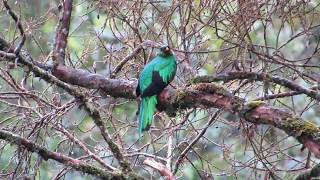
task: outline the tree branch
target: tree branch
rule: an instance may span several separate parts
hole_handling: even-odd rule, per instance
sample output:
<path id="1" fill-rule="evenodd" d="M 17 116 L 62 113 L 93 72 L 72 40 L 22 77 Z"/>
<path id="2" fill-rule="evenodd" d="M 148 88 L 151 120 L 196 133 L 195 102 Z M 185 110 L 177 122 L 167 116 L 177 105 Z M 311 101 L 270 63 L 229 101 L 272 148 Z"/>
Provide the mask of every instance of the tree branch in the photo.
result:
<path id="1" fill-rule="evenodd" d="M 111 150 L 113 154 L 118 161 L 120 165 L 122 170 L 127 173 L 132 173 L 132 169 L 131 169 L 130 165 L 124 156 L 120 148 L 113 140 L 110 136 L 106 129 L 105 124 L 105 123 L 102 119 L 102 115 L 101 117 L 100 113 L 97 108 L 95 108 L 93 104 L 87 99 L 82 100 L 82 101 L 86 110 L 93 119 L 94 123 L 97 125 L 100 130 L 101 134 Z"/>
<path id="2" fill-rule="evenodd" d="M 120 81 L 115 79 L 110 79 L 98 74 L 93 74 L 83 70 L 70 68 L 65 66 L 60 65 L 55 68 L 55 70 L 53 73 L 56 77 L 65 82 L 70 83 L 68 82 L 73 82 L 72 85 L 77 85 L 83 87 L 91 87 L 91 89 L 100 89 L 104 92 L 108 92 L 108 95 L 114 97 L 135 98 L 133 91 L 136 85 L 134 81 L 128 81 L 124 80 Z"/>
<path id="3" fill-rule="evenodd" d="M 294 91 L 301 94 L 305 94 L 310 97 L 317 100 L 318 101 L 320 101 L 320 94 L 316 91 L 313 89 L 308 89 L 301 86 L 294 82 L 287 79 L 275 76 L 272 76 L 266 73 L 246 72 L 236 71 L 234 72 L 227 72 L 223 74 L 220 74 L 216 76 L 199 76 L 193 79 L 194 84 L 195 83 L 207 83 L 221 81 L 227 82 L 232 80 L 249 79 L 247 80 L 258 81 L 265 81 L 274 83 L 288 88 Z M 296 95 L 296 93 L 292 94 Z"/>
<path id="4" fill-rule="evenodd" d="M 299 175 L 294 179 L 296 180 L 310 180 L 314 178 L 316 179 L 316 178 L 320 176 L 320 164 L 316 164 L 318 165 L 315 165 L 312 169 L 308 170 L 305 172 Z"/>
<path id="5" fill-rule="evenodd" d="M 62 126 L 59 124 L 55 127 L 54 128 L 59 130 L 61 132 L 80 147 L 88 154 L 86 155 L 92 156 L 93 160 L 94 159 L 101 164 L 101 165 L 109 170 L 113 171 L 117 170 L 117 169 L 111 166 L 106 163 L 98 156 L 88 149 L 83 142 L 78 139 L 74 136 Z"/>
<path id="6" fill-rule="evenodd" d="M 145 41 L 136 47 L 131 54 L 127 56 L 123 59 L 121 61 L 114 69 L 111 74 L 111 78 L 115 78 L 116 74 L 120 71 L 121 71 L 122 67 L 130 60 L 139 54 L 141 50 L 145 48 L 146 47 L 155 47 L 158 45 L 154 42 L 149 40 L 147 40 Z"/>
<path id="7" fill-rule="evenodd" d="M 59 23 L 57 27 L 57 30 L 55 40 L 55 45 L 53 53 L 54 66 L 60 64 L 64 65 L 65 63 L 65 51 L 67 44 L 67 42 L 69 31 L 70 22 L 72 10 L 72 4 L 73 0 L 64 0 L 63 3 L 63 10 L 61 14 L 60 13 Z"/>
<path id="8" fill-rule="evenodd" d="M 103 179 L 124 179 L 136 177 L 131 174 L 125 174 L 114 171 L 115 172 L 111 172 L 88 164 L 80 160 L 69 157 L 62 154 L 50 151 L 22 137 L 7 131 L 3 130 L 0 129 L 0 139 L 5 140 L 31 152 L 37 153 L 40 156 L 46 161 L 50 159 L 54 160 L 58 162 L 67 166 L 69 166 L 78 171 L 102 178 Z M 140 178 L 135 178 L 138 179 Z"/>
<path id="9" fill-rule="evenodd" d="M 181 152 L 175 163 L 175 165 L 173 173 L 176 174 L 178 170 L 179 165 L 190 150 L 198 141 L 205 133 L 207 130 L 216 119 L 217 117 L 220 113 L 220 111 L 217 111 L 211 118 L 205 126 L 206 127 L 201 130 L 201 131 L 191 142 L 183 151 L 182 154 Z"/>
<path id="10" fill-rule="evenodd" d="M 19 18 L 18 17 L 11 9 L 9 5 L 8 5 L 6 0 L 3 0 L 3 3 L 9 14 L 13 19 L 15 21 L 20 33 L 21 37 L 22 37 L 20 42 L 17 47 L 14 51 L 14 55 L 15 54 L 18 56 L 23 46 L 26 39 L 26 38 L 23 27 L 21 23 Z"/>
<path id="11" fill-rule="evenodd" d="M 158 96 L 159 102 L 158 108 L 165 111 L 170 115 L 174 115 L 177 110 L 182 109 L 198 107 L 203 108 L 218 108 L 238 115 L 246 120 L 255 124 L 267 124 L 279 128 L 295 138 L 317 156 L 320 156 L 320 129 L 314 124 L 296 116 L 287 110 L 281 109 L 268 105 L 261 101 L 245 102 L 245 100 L 233 95 L 222 86 L 212 83 L 199 83 L 183 89 L 166 89 Z M 108 136 L 103 126 L 103 122 L 98 110 L 90 105 L 90 100 L 76 88 L 66 83 L 81 85 L 91 85 L 83 87 L 90 88 L 97 88 L 101 85 L 105 93 L 113 97 L 133 98 L 136 82 L 118 79 L 119 80 L 106 78 L 102 79 L 102 76 L 89 73 L 82 70 L 78 70 L 60 66 L 63 72 L 58 72 L 64 75 L 55 77 L 24 58 L 20 58 L 18 61 L 27 66 L 37 75 L 41 77 L 50 83 L 53 83 L 65 89 L 65 90 L 79 99 L 84 103 L 86 108 L 100 129 L 112 152 L 116 155 L 120 152 L 119 148 Z M 122 165 L 126 168 L 126 162 Z M 61 78 L 64 82 L 57 78 Z M 97 82 L 96 78 L 100 79 Z"/>
<path id="12" fill-rule="evenodd" d="M 148 158 L 146 159 L 145 159 L 143 163 L 157 170 L 158 170 L 161 175 L 161 176 L 166 177 L 167 180 L 174 180 L 176 179 L 170 170 L 164 165 L 160 163 L 155 161 L 155 160 Z"/>
<path id="13" fill-rule="evenodd" d="M 79 89 L 60 80 L 56 77 L 50 74 L 46 71 L 37 66 L 33 63 L 33 61 L 28 60 L 29 56 L 21 56 L 19 59 L 19 63 L 28 66 L 29 69 L 35 73 L 35 75 L 40 77 L 50 83 L 56 84 L 58 86 L 62 88 L 75 97 L 81 102 L 83 103 L 85 109 L 89 114 L 92 118 L 95 123 L 99 128 L 102 136 L 107 143 L 111 151 L 115 156 L 123 170 L 126 172 L 130 172 L 132 171 L 130 167 L 128 162 L 125 159 L 122 154 L 119 146 L 112 140 L 105 127 L 104 122 L 101 117 L 100 112 L 93 106 L 91 101 L 87 96 L 86 94 L 79 91 Z M 15 58 L 10 59 L 7 55 L 7 60 L 15 61 L 14 60 Z M 0 51 L 3 46 L 3 45 L 0 40 Z M 15 54 L 9 53 L 10 57 L 14 55 Z M 60 66 L 59 64 L 59 67 L 66 67 L 64 66 Z"/>

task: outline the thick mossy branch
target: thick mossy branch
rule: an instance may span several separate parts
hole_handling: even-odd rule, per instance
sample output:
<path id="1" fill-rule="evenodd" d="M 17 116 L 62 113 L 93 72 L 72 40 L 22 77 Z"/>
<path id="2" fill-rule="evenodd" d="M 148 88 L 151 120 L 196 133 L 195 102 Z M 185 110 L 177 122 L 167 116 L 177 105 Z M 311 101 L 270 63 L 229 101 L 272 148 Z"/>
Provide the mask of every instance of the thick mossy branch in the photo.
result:
<path id="1" fill-rule="evenodd" d="M 192 88 L 196 90 L 197 90 L 213 94 L 216 94 L 224 96 L 230 97 L 234 96 L 223 86 L 215 83 L 200 83 L 202 84 L 197 84 L 191 87 Z"/>
<path id="2" fill-rule="evenodd" d="M 246 104 L 248 107 L 248 108 L 252 109 L 262 105 L 266 105 L 267 104 L 263 101 L 251 101 Z"/>
<path id="3" fill-rule="evenodd" d="M 320 138 L 320 129 L 313 123 L 306 121 L 299 117 L 297 117 L 288 111 L 283 109 L 276 109 L 268 105 L 262 101 L 253 101 L 246 104 L 243 109 L 240 113 L 241 116 L 250 121 L 254 123 L 272 124 L 277 127 L 285 131 L 287 134 L 296 138 L 299 140 L 304 139 L 306 137 L 314 139 Z"/>
<path id="4" fill-rule="evenodd" d="M 301 143 L 317 156 L 320 156 L 320 129 L 314 124 L 308 121 L 306 121 L 299 117 L 296 117 L 295 115 L 284 109 L 276 108 L 268 105 L 260 101 L 255 101 L 244 106 L 244 108 L 240 111 L 239 115 L 249 121 L 256 124 L 267 124 L 272 125 L 284 131 L 289 135 L 294 137 Z"/>
<path id="5" fill-rule="evenodd" d="M 299 117 L 289 117 L 284 121 L 283 121 L 281 125 L 282 127 L 288 134 L 293 136 L 297 138 L 302 137 L 300 136 L 305 136 L 313 138 L 313 139 L 320 138 L 320 130 L 315 124 L 308 121 L 301 120 L 303 119 Z"/>
<path id="6" fill-rule="evenodd" d="M 176 111 L 180 109 L 193 108 L 191 107 L 212 108 L 212 107 L 231 111 L 236 107 L 243 102 L 243 99 L 234 96 L 222 86 L 217 84 L 211 83 L 203 83 L 194 85 L 187 88 L 174 90 L 166 90 L 160 94 L 158 98 L 160 103 L 162 104 L 163 110 Z"/>

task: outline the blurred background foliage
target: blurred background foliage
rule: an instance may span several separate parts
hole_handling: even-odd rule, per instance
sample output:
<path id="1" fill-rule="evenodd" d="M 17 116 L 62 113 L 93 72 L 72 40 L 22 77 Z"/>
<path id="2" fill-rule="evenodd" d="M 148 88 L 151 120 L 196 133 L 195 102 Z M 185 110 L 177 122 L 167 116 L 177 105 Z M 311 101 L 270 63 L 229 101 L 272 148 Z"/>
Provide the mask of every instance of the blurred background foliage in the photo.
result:
<path id="1" fill-rule="evenodd" d="M 200 0 L 191 1 L 183 0 L 164 1 L 160 0 L 108 1 L 74 0 L 70 31 L 68 41 L 66 65 L 110 77 L 113 69 L 122 59 L 131 54 L 136 47 L 146 40 L 167 44 L 173 47 L 179 63 L 177 75 L 172 84 L 172 88 L 185 87 L 195 75 L 213 75 L 230 71 L 244 71 L 263 72 L 292 80 L 305 87 L 311 87 L 319 83 L 319 54 L 318 49 L 320 33 L 319 0 L 216 0 L 212 1 Z M 305 169 L 319 162 L 314 156 L 308 156 L 308 150 L 300 151 L 302 146 L 295 139 L 272 127 L 264 125 L 256 126 L 226 112 L 221 112 L 208 129 L 206 133 L 194 146 L 180 166 L 177 175 L 178 179 L 268 179 L 271 173 L 282 179 L 291 179 Z M 0 61 L 0 127 L 21 135 L 53 151 L 65 154 L 100 166 L 58 128 L 58 124 L 84 143 L 86 147 L 112 165 L 117 166 L 116 162 L 92 120 L 70 95 L 53 84 L 49 84 L 20 67 L 11 69 L 11 63 Z M 103 98 L 95 91 L 90 91 L 91 96 L 99 103 L 109 131 L 116 142 L 123 147 L 135 171 L 148 179 L 160 179 L 159 173 L 141 164 L 147 154 L 158 156 L 157 160 L 166 163 L 161 159 L 166 158 L 168 152 L 167 141 L 173 134 L 173 145 L 172 168 L 177 157 L 205 126 L 218 109 L 192 109 L 178 112 L 176 118 L 170 118 L 164 113 L 156 113 L 154 125 L 139 144 L 138 140 L 136 114 L 137 109 L 136 100 Z M 14 11 L 19 15 L 27 37 L 24 49 L 30 53 L 36 61 L 52 65 L 51 56 L 59 14 L 59 1 L 39 0 L 12 0 L 8 2 Z M 57 178 L 72 179 L 92 179 L 94 177 L 79 173 L 51 160 L 45 161 L 37 156 L 1 140 L 0 147 L 0 177 L 16 179 L 26 177 L 45 180 Z M 307 120 L 320 124 L 319 103 L 303 95 L 267 100 L 269 104 L 281 108 L 286 108 Z M 234 81 L 223 84 L 232 92 L 248 101 L 289 90 L 281 86 L 263 82 Z M 145 63 L 157 52 L 153 49 L 146 49 L 126 64 L 116 78 L 136 80 Z M 15 45 L 19 42 L 19 33 L 14 22 L 0 2 L 0 36 Z"/>

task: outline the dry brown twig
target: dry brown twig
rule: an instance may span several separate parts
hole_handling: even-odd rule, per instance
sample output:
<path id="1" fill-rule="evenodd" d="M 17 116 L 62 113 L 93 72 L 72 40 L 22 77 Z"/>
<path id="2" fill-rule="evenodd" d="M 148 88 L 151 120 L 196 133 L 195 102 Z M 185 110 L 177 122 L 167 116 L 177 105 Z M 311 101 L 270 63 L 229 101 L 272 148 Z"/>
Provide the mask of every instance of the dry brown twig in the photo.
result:
<path id="1" fill-rule="evenodd" d="M 174 180 L 176 179 L 172 173 L 166 166 L 161 163 L 155 161 L 155 160 L 148 158 L 146 159 L 145 159 L 143 163 L 146 165 L 147 165 L 157 170 L 161 175 L 162 176 L 166 178 L 164 179 L 170 180 Z"/>
<path id="2" fill-rule="evenodd" d="M 21 21 L 19 17 L 13 12 L 7 2 L 7 0 L 3 0 L 3 3 L 8 12 L 14 21 L 16 22 L 16 26 L 18 27 L 20 34 L 21 38 L 22 37 L 17 47 L 15 48 L 13 53 L 18 57 L 21 50 L 25 42 L 26 38 L 23 27 L 21 23 Z M 15 63 L 15 67 L 17 64 L 18 59 L 16 58 Z"/>

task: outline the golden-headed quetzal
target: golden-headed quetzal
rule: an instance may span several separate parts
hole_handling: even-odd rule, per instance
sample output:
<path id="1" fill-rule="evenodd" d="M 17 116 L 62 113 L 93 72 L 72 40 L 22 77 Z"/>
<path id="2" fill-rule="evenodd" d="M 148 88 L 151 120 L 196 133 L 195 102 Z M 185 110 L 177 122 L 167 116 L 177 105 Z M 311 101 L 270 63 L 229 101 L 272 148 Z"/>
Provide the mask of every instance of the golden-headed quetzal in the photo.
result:
<path id="1" fill-rule="evenodd" d="M 139 139 L 141 136 L 142 132 L 149 129 L 153 119 L 153 115 L 156 107 L 157 101 L 157 97 L 161 92 L 173 79 L 176 73 L 177 65 L 175 56 L 172 52 L 169 46 L 164 46 L 160 48 L 160 51 L 155 58 L 146 65 L 142 71 L 139 77 L 138 85 L 136 91 L 137 97 L 141 95 L 141 100 L 139 112 Z"/>

